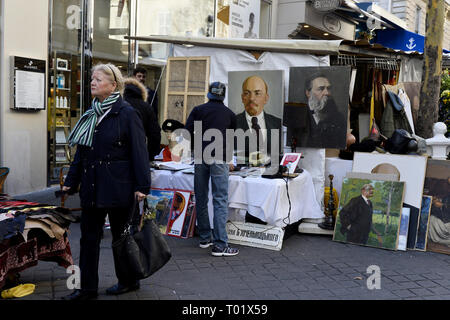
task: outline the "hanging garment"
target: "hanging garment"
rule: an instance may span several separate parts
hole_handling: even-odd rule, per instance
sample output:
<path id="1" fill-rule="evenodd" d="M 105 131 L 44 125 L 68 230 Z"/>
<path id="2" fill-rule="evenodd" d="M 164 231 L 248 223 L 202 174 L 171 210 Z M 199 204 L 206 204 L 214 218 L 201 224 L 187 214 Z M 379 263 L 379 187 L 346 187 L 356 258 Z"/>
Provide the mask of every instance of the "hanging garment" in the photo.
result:
<path id="1" fill-rule="evenodd" d="M 411 107 L 411 103 L 409 98 L 406 93 L 402 88 L 399 88 L 398 92 L 398 96 L 402 102 L 405 110 L 406 115 L 408 120 L 413 134 L 415 134 L 414 124 Z"/>
<path id="2" fill-rule="evenodd" d="M 412 134 L 412 130 L 409 124 L 402 101 L 400 99 L 393 91 L 387 90 L 388 96 L 386 99 L 386 104 L 383 113 L 380 125 L 381 134 L 389 138 L 394 133 L 395 129 L 403 129 Z"/>

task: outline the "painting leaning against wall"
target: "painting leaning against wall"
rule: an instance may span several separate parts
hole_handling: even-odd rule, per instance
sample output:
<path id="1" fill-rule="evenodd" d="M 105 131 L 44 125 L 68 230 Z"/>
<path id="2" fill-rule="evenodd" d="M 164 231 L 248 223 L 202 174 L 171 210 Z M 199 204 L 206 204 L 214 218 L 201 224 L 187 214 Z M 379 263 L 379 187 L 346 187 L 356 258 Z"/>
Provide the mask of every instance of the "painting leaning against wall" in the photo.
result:
<path id="1" fill-rule="evenodd" d="M 428 228 L 428 232 L 426 250 L 441 253 L 450 254 L 450 163 L 446 160 L 428 160 L 423 193 L 425 195 L 432 196 L 432 202 Z"/>
<path id="2" fill-rule="evenodd" d="M 404 191 L 404 182 L 372 180 L 368 179 L 345 178 L 343 183 L 333 238 L 334 241 L 337 241 L 362 245 L 393 250 L 397 250 L 401 211 L 402 210 Z"/>

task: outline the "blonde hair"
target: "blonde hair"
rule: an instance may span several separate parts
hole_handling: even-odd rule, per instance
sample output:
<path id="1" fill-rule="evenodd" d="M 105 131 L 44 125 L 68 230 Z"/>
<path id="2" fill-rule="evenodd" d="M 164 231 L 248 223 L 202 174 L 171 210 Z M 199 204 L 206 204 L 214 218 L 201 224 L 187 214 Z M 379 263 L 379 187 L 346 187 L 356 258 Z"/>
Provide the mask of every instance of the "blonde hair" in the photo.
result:
<path id="1" fill-rule="evenodd" d="M 94 66 L 93 65 L 91 72 L 100 71 L 102 72 L 109 77 L 111 82 L 115 81 L 117 85 L 117 90 L 121 93 L 119 94 L 123 94 L 124 86 L 124 79 L 121 72 L 118 67 L 117 68 L 114 64 L 108 63 L 106 64 L 100 63 Z"/>

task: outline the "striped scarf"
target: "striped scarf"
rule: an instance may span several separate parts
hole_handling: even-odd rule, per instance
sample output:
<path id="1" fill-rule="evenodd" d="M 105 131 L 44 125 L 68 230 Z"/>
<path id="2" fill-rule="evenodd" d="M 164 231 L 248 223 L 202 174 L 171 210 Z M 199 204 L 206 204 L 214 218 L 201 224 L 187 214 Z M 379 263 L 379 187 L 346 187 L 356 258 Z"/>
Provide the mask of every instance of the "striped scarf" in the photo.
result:
<path id="1" fill-rule="evenodd" d="M 99 101 L 98 98 L 94 98 L 92 102 L 92 107 L 83 114 L 73 129 L 69 136 L 69 145 L 72 147 L 77 144 L 91 147 L 92 144 L 94 131 L 97 123 L 97 119 L 110 109 L 114 103 L 119 99 L 120 93 L 118 92 L 114 92 L 102 102 Z"/>

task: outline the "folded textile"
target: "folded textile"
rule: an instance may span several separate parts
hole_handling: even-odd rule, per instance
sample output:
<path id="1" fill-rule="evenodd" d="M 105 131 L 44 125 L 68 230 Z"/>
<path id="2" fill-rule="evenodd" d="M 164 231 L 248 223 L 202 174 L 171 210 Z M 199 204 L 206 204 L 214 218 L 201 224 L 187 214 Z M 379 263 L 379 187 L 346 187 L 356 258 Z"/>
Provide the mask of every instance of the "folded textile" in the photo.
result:
<path id="1" fill-rule="evenodd" d="M 1 296 L 3 299 L 12 298 L 18 298 L 23 297 L 27 295 L 29 295 L 33 293 L 35 289 L 35 285 L 33 284 L 21 284 L 17 286 L 9 289 L 4 290 L 1 292 Z"/>
<path id="2" fill-rule="evenodd" d="M 4 240 L 12 237 L 16 235 L 20 232 L 23 232 L 24 229 L 26 216 L 24 215 L 19 215 L 12 218 L 11 218 L 0 221 L 0 242 Z"/>

